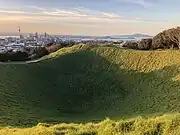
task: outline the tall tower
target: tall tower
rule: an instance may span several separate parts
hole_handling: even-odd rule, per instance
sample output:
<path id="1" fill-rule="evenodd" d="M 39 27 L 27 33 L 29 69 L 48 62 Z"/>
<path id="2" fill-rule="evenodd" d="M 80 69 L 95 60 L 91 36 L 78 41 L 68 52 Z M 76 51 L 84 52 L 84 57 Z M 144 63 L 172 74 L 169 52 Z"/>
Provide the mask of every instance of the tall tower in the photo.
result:
<path id="1" fill-rule="evenodd" d="M 24 39 L 23 35 L 21 33 L 21 29 L 19 25 L 18 30 L 20 38 L 20 39 Z"/>
<path id="2" fill-rule="evenodd" d="M 19 25 L 18 29 L 19 37 L 21 34 L 21 29 Z"/>

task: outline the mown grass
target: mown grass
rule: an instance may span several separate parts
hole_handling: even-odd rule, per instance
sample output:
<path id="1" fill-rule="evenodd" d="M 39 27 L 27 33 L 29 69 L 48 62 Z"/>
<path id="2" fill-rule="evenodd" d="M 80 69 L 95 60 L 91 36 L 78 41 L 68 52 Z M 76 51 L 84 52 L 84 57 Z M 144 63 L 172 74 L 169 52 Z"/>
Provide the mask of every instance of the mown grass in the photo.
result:
<path id="1" fill-rule="evenodd" d="M 179 114 L 172 115 L 180 111 L 180 67 L 180 51 L 176 50 L 167 50 L 147 51 L 129 50 L 116 47 L 110 47 L 88 46 L 80 45 L 68 48 L 64 48 L 50 55 L 45 57 L 39 63 L 19 64 L 0 64 L 0 126 L 5 127 L 1 129 L 0 134 L 7 133 L 12 134 L 31 134 L 36 133 L 43 134 L 63 134 L 64 131 L 55 130 L 55 127 L 62 126 L 63 124 L 45 127 L 49 124 L 56 124 L 64 122 L 69 123 L 73 122 L 78 124 L 64 124 L 68 127 L 78 128 L 75 130 L 65 130 L 66 134 L 79 134 L 83 135 L 94 134 L 124 134 L 121 130 L 115 128 L 118 123 L 123 123 L 115 120 L 125 119 L 140 116 L 145 116 L 139 122 L 140 126 L 135 122 L 131 125 L 133 128 L 125 134 L 131 134 L 156 135 L 172 134 L 179 131 Z M 175 129 L 167 129 L 173 127 L 166 124 L 173 121 L 176 123 Z M 87 122 L 98 122 L 90 124 L 96 127 L 89 129 Z M 32 128 L 28 128 L 36 125 L 39 123 L 49 123 L 45 126 L 39 125 Z M 153 116 L 159 116 L 170 112 L 170 116 L 163 116 L 154 118 Z M 7 126 L 20 127 L 16 129 L 6 128 Z M 148 130 L 151 125 L 153 131 L 146 131 L 146 125 Z M 160 131 L 157 127 L 161 122 L 165 124 L 160 125 Z M 104 127 L 103 123 L 107 123 L 111 125 Z M 101 121 L 108 117 L 112 120 Z M 152 116 L 149 120 L 145 118 Z M 123 121 L 126 125 L 127 121 Z M 149 122 L 153 124 L 148 125 Z"/>

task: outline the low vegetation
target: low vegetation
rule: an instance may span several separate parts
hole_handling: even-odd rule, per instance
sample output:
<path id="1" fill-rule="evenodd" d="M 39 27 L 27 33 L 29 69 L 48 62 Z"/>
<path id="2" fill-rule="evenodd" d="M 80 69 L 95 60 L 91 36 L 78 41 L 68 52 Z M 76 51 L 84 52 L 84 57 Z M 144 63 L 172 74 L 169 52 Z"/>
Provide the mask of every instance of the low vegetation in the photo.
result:
<path id="1" fill-rule="evenodd" d="M 93 122 L 82 124 L 84 123 L 78 124 L 72 123 L 68 124 L 64 123 L 60 124 L 52 124 L 40 123 L 36 126 L 31 128 L 4 128 L 0 129 L 0 135 L 52 135 L 179 135 L 180 133 L 180 128 L 179 124 L 180 120 L 180 115 L 175 114 L 173 115 L 167 115 L 156 117 L 146 118 L 138 117 L 134 119 L 117 121 L 111 120 L 107 118 L 107 119 L 103 121 L 98 123 Z"/>
<path id="2" fill-rule="evenodd" d="M 56 135 L 60 134 L 79 135 L 117 135 L 121 134 L 126 135 L 136 135 L 140 134 L 147 135 L 178 135 L 180 131 L 179 117 L 180 99 L 179 88 L 180 90 L 180 59 L 176 59 L 180 56 L 179 50 L 161 50 L 152 51 L 130 50 L 117 47 L 97 46 L 78 45 L 67 48 L 63 48 L 43 58 L 43 60 L 37 63 L 23 64 L 0 64 L 0 119 L 0 135 L 23 134 L 29 135 L 37 133 L 42 135 L 45 134 Z M 103 121 L 107 117 L 113 120 Z M 130 118 L 135 118 L 135 120 L 126 120 Z M 62 122 L 70 124 L 57 124 Z M 118 121 L 123 118 L 125 121 Z M 164 116 L 164 114 L 169 114 L 169 116 Z M 37 124 L 39 123 L 48 123 L 46 124 Z M 137 117 L 142 115 L 142 118 Z M 71 124 L 72 122 L 77 124 Z"/>

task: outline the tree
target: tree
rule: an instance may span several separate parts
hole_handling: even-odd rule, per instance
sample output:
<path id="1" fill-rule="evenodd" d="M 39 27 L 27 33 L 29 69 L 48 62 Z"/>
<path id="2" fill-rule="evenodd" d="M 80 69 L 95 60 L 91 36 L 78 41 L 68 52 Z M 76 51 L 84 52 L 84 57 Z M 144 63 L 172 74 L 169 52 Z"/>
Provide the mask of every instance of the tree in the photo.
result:
<path id="1" fill-rule="evenodd" d="M 143 50 L 150 50 L 152 47 L 152 39 L 142 39 L 142 40 L 138 42 L 138 49 Z"/>
<path id="2" fill-rule="evenodd" d="M 178 28 L 174 28 L 166 30 L 156 35 L 152 40 L 152 48 L 155 49 L 168 49 L 173 48 L 180 49 L 180 27 L 176 27 Z"/>

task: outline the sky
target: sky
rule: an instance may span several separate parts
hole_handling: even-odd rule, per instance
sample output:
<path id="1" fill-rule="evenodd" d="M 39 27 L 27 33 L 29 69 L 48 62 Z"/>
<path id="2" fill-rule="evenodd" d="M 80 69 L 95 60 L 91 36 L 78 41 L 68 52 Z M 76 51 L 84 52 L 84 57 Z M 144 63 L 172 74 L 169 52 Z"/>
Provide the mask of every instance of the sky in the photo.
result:
<path id="1" fill-rule="evenodd" d="M 179 26 L 180 22 L 180 7 L 179 9 L 180 1 L 178 0 L 173 0 L 173 2 L 169 0 L 0 0 L 0 33 L 5 32 L 17 32 L 20 25 L 22 33 L 28 33 L 37 32 L 42 33 L 46 32 L 50 34 L 60 34 L 83 35 L 95 35 L 93 36 L 116 35 L 142 33 L 151 35 L 155 35 L 162 30 L 170 28 Z"/>

